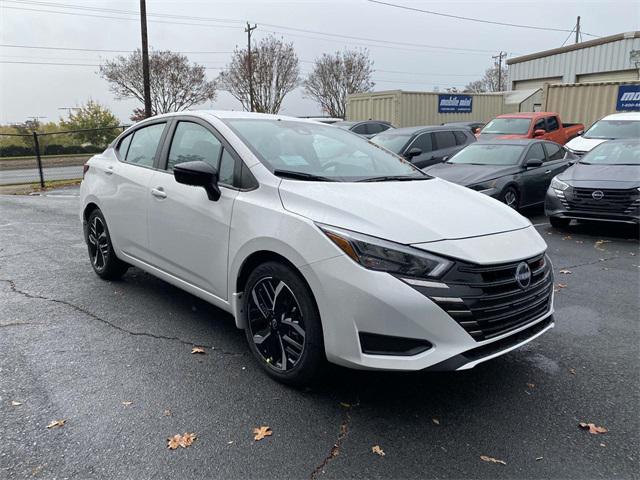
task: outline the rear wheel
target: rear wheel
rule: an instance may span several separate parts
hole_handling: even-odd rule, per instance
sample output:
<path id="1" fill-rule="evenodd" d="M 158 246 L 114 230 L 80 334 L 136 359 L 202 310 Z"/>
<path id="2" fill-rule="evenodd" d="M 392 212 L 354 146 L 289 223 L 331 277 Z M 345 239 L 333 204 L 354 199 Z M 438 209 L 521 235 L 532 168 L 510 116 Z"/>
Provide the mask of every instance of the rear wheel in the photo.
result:
<path id="1" fill-rule="evenodd" d="M 325 361 L 323 341 L 320 317 L 311 290 L 299 274 L 287 265 L 277 262 L 267 262 L 257 267 L 248 278 L 243 297 L 243 313 L 246 326 L 245 330 L 250 349 L 261 366 L 270 376 L 284 383 L 296 385 L 308 384 L 318 374 Z"/>
<path id="2" fill-rule="evenodd" d="M 570 223 L 570 219 L 559 217 L 550 217 L 549 219 L 550 223 L 554 228 L 558 228 L 559 229 L 568 227 Z"/>
<path id="3" fill-rule="evenodd" d="M 501 196 L 501 200 L 508 206 L 515 210 L 519 210 L 519 195 L 517 190 L 513 187 L 507 187 L 503 192 Z"/>
<path id="4" fill-rule="evenodd" d="M 92 266 L 96 274 L 102 278 L 111 280 L 120 278 L 127 270 L 129 265 L 123 262 L 117 258 L 112 244 L 106 222 L 103 215 L 99 209 L 95 209 L 90 215 L 88 220 L 87 235 L 87 240 L 88 250 Z"/>

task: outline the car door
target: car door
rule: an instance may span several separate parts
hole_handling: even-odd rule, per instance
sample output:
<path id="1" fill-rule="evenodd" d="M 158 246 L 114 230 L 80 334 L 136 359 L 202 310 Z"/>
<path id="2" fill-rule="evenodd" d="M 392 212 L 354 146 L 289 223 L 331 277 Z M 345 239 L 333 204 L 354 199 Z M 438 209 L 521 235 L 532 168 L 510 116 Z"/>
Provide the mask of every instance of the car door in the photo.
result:
<path id="1" fill-rule="evenodd" d="M 545 185 L 542 197 L 539 201 L 544 201 L 544 195 L 550 184 L 552 178 L 564 171 L 570 166 L 570 155 L 566 148 L 556 143 L 550 142 L 544 142 L 544 148 L 546 152 L 546 159 L 544 172 L 545 176 L 544 183 Z"/>
<path id="2" fill-rule="evenodd" d="M 433 141 L 431 132 L 418 134 L 413 141 L 408 144 L 404 151 L 405 156 L 412 148 L 419 148 L 422 152 L 421 154 L 413 157 L 410 160 L 417 168 L 425 168 L 438 162 L 434 159 L 433 150 Z"/>
<path id="3" fill-rule="evenodd" d="M 550 116 L 546 118 L 547 132 L 546 139 L 560 144 L 564 144 L 566 142 L 566 138 L 564 138 L 565 133 L 560 128 L 559 119 L 555 116 Z"/>
<path id="4" fill-rule="evenodd" d="M 546 128 L 547 130 L 546 122 L 545 118 L 540 118 L 534 123 L 533 130 L 531 136 L 531 138 L 543 139 L 547 137 Z M 536 136 L 535 132 L 537 131 L 541 131 L 546 132 L 540 136 Z"/>
<path id="5" fill-rule="evenodd" d="M 102 176 L 101 209 L 106 218 L 112 240 L 117 249 L 130 256 L 145 261 L 149 259 L 149 251 L 147 225 L 147 210 L 149 199 L 149 185 L 154 172 L 155 160 L 159 154 L 167 123 L 166 120 L 145 124 L 120 139 L 115 146 L 116 161 L 106 163 L 104 167 L 98 168 L 100 177 Z"/>
<path id="6" fill-rule="evenodd" d="M 238 194 L 234 184 L 240 173 L 239 158 L 217 131 L 205 121 L 191 117 L 178 117 L 172 124 L 162 155 L 161 167 L 152 178 L 148 193 L 150 197 L 148 221 L 149 227 L 149 242 L 154 266 L 180 279 L 198 287 L 222 299 L 227 300 L 227 269 L 230 226 L 234 202 Z M 179 163 L 196 160 L 203 161 L 218 169 L 221 197 L 216 201 L 210 201 L 203 188 L 176 183 L 172 169 Z"/>
<path id="7" fill-rule="evenodd" d="M 521 185 L 522 197 L 520 203 L 521 207 L 534 204 L 544 200 L 544 196 L 547 189 L 546 184 L 546 171 L 547 167 L 545 166 L 546 156 L 541 142 L 536 142 L 531 145 L 526 153 L 522 164 L 523 170 L 521 178 Z M 533 159 L 543 161 L 542 166 L 533 168 L 526 168 L 525 166 L 528 161 Z"/>
<path id="8" fill-rule="evenodd" d="M 453 131 L 449 130 L 442 130 L 433 132 L 435 147 L 433 156 L 434 156 L 435 163 L 443 161 L 444 157 L 449 157 L 461 149 L 457 144 Z"/>

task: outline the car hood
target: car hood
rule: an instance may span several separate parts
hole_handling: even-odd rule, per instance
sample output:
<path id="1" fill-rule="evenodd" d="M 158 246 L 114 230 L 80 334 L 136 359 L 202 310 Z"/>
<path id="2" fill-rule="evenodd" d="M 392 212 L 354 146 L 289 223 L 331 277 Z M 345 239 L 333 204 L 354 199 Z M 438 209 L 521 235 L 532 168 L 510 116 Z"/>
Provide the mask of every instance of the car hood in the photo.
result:
<path id="1" fill-rule="evenodd" d="M 423 170 L 429 174 L 463 186 L 467 186 L 491 180 L 503 176 L 518 172 L 518 167 L 513 165 L 509 166 L 481 165 L 441 163 Z"/>
<path id="2" fill-rule="evenodd" d="M 283 206 L 287 210 L 318 222 L 405 244 L 422 243 L 450 239 L 457 239 L 481 236 L 525 228 L 531 225 L 529 221 L 505 205 L 487 196 L 439 179 L 435 178 L 429 180 L 397 182 L 346 183 L 314 182 L 282 180 L 279 190 Z"/>
<path id="3" fill-rule="evenodd" d="M 589 188 L 617 188 L 622 189 L 633 188 L 640 185 L 640 166 L 632 165 L 593 165 L 577 163 L 560 174 L 558 178 L 574 186 Z"/>
<path id="4" fill-rule="evenodd" d="M 606 139 L 595 139 L 585 138 L 582 136 L 578 136 L 567 142 L 565 146 L 570 149 L 574 151 L 583 152 L 587 152 L 591 150 L 600 144 L 606 141 Z"/>
<path id="5" fill-rule="evenodd" d="M 512 139 L 525 139 L 529 138 L 528 134 L 503 134 L 485 133 L 481 133 L 478 138 L 479 141 L 486 140 L 493 140 L 497 139 L 501 140 Z"/>

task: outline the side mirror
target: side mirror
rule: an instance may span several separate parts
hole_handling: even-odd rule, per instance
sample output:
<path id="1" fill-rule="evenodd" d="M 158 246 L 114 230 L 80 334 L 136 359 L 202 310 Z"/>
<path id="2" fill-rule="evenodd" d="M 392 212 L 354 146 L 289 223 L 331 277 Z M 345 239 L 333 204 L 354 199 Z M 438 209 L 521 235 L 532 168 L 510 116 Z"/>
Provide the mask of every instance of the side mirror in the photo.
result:
<path id="1" fill-rule="evenodd" d="M 407 159 L 411 159 L 422 154 L 423 153 L 421 149 L 417 147 L 414 147 L 409 150 L 410 151 L 405 152 L 405 155 L 404 155 Z"/>
<path id="2" fill-rule="evenodd" d="M 546 131 L 542 129 L 538 129 L 534 131 L 534 137 L 540 137 L 545 135 L 546 133 Z"/>
<path id="3" fill-rule="evenodd" d="M 445 156 L 442 158 L 442 162 L 444 162 L 449 161 L 447 160 L 452 157 L 448 156 Z"/>
<path id="4" fill-rule="evenodd" d="M 542 166 L 543 165 L 543 161 L 539 159 L 529 159 L 525 164 L 525 168 L 529 169 L 530 168 L 537 168 Z"/>
<path id="5" fill-rule="evenodd" d="M 209 200 L 216 201 L 220 198 L 221 192 L 218 186 L 218 173 L 217 169 L 203 161 L 193 161 L 178 164 L 174 168 L 174 176 L 177 182 L 183 184 L 193 186 L 203 187 L 207 194 Z"/>

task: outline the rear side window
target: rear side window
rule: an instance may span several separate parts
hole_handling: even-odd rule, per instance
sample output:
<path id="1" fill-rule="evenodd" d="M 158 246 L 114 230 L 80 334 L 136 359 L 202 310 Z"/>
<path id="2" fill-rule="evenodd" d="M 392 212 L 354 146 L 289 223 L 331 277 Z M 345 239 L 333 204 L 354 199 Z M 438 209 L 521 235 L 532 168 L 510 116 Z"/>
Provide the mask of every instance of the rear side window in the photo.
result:
<path id="1" fill-rule="evenodd" d="M 176 164 L 192 161 L 203 161 L 217 169 L 222 148 L 221 142 L 208 130 L 199 124 L 186 121 L 180 121 L 175 130 L 168 157 L 167 170 L 172 171 Z"/>
<path id="2" fill-rule="evenodd" d="M 122 160 L 126 159 L 126 157 L 131 141 L 133 137 L 133 134 L 131 134 L 122 139 L 118 148 L 118 152 L 119 156 Z"/>
<path id="3" fill-rule="evenodd" d="M 457 146 L 458 145 L 463 145 L 467 143 L 467 137 L 465 133 L 461 131 L 453 131 Z"/>
<path id="4" fill-rule="evenodd" d="M 357 134 L 361 134 L 362 135 L 367 134 L 368 131 L 367 124 L 361 124 L 354 127 L 352 131 Z"/>
<path id="5" fill-rule="evenodd" d="M 432 142 L 431 133 L 424 133 L 419 135 L 411 145 L 410 148 L 416 147 L 421 149 L 423 153 L 430 152 L 433 150 Z"/>
<path id="6" fill-rule="evenodd" d="M 560 160 L 565 157 L 565 150 L 562 146 L 552 143 L 546 143 L 545 146 L 546 152 L 547 150 L 548 161 Z"/>
<path id="7" fill-rule="evenodd" d="M 371 134 L 376 134 L 384 131 L 388 129 L 389 127 L 388 125 L 380 123 L 372 123 L 368 124 L 368 133 Z"/>
<path id="8" fill-rule="evenodd" d="M 549 117 L 548 116 L 547 123 L 548 131 L 553 131 L 558 130 L 559 126 L 559 123 L 557 117 L 553 116 Z"/>
<path id="9" fill-rule="evenodd" d="M 153 167 L 154 163 L 155 157 L 162 134 L 165 127 L 165 123 L 160 123 L 138 129 L 133 133 L 133 137 L 131 141 L 124 161 L 128 163 L 149 167 Z"/>
<path id="10" fill-rule="evenodd" d="M 545 161 L 545 154 L 541 143 L 536 143 L 531 146 L 525 157 L 525 164 L 529 160 L 535 159 L 538 160 Z"/>
<path id="11" fill-rule="evenodd" d="M 439 131 L 434 133 L 435 137 L 436 144 L 438 149 L 443 149 L 453 147 L 456 145 L 456 140 L 452 131 Z"/>

